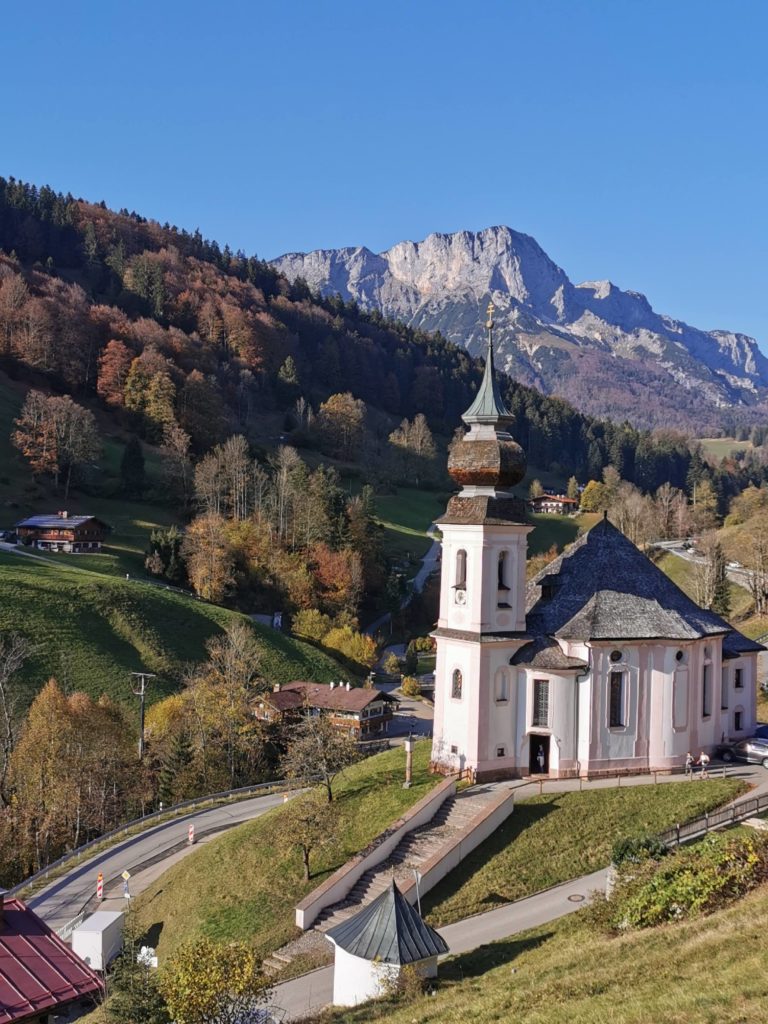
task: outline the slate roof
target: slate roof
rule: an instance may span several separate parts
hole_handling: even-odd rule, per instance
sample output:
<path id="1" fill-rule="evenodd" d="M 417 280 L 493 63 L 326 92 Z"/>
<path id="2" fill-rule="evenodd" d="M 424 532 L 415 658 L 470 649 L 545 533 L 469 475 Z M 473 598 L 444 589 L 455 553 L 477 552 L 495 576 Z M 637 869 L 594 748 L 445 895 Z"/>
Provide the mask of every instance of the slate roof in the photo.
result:
<path id="1" fill-rule="evenodd" d="M 587 663 L 579 659 L 567 656 L 556 641 L 548 637 L 538 637 L 520 649 L 512 658 L 510 664 L 519 665 L 552 671 L 565 670 L 583 671 L 588 667 Z"/>
<path id="2" fill-rule="evenodd" d="M 75 528 L 83 525 L 91 521 L 98 523 L 103 526 L 108 527 L 105 523 L 93 516 L 88 515 L 76 516 L 61 516 L 57 514 L 50 515 L 37 515 L 29 517 L 16 524 L 17 527 L 37 528 L 44 529 L 66 527 L 71 527 Z"/>
<path id="3" fill-rule="evenodd" d="M 526 623 L 528 632 L 534 635 L 579 640 L 615 640 L 648 639 L 689 640 L 724 634 L 727 649 L 758 650 L 763 648 L 741 635 L 716 613 L 702 609 L 689 598 L 622 533 L 605 518 L 580 538 L 562 555 L 540 572 L 528 585 L 526 595 Z"/>
<path id="4" fill-rule="evenodd" d="M 390 886 L 373 901 L 352 917 L 329 930 L 326 934 L 334 943 L 352 955 L 371 961 L 375 959 L 385 963 L 404 965 L 449 952 L 449 948 L 443 938 L 423 920 L 415 909 L 405 899 L 393 879 Z"/>
<path id="5" fill-rule="evenodd" d="M 293 681 L 281 686 L 280 690 L 264 694 L 260 699 L 280 712 L 297 709 L 306 705 L 331 711 L 348 711 L 359 712 L 375 701 L 397 703 L 397 699 L 382 691 L 371 688 L 352 687 L 348 692 L 344 685 L 338 684 L 331 689 L 329 684 L 300 681 Z"/>
<path id="6" fill-rule="evenodd" d="M 102 981 L 49 927 L 20 900 L 5 897 L 2 924 L 0 928 L 0 1024 L 27 1020 L 102 990 Z"/>

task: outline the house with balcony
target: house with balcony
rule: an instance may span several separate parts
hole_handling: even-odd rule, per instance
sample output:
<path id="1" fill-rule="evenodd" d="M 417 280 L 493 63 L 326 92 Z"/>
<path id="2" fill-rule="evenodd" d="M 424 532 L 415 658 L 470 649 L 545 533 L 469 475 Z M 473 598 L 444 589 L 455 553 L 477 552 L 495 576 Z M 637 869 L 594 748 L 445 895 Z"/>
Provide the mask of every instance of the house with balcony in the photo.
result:
<path id="1" fill-rule="evenodd" d="M 75 553 L 99 553 L 111 527 L 97 517 L 88 515 L 71 515 L 66 511 L 60 511 L 54 514 L 34 515 L 17 523 L 15 528 L 20 543 L 45 551 Z"/>
<path id="2" fill-rule="evenodd" d="M 303 714 L 326 714 L 335 726 L 359 740 L 371 739 L 386 734 L 397 703 L 397 699 L 377 689 L 354 687 L 349 683 L 333 682 L 326 684 L 303 681 L 294 681 L 286 684 L 276 684 L 271 692 L 258 697 L 254 704 L 254 714 L 261 720 L 275 724 L 295 721 Z"/>

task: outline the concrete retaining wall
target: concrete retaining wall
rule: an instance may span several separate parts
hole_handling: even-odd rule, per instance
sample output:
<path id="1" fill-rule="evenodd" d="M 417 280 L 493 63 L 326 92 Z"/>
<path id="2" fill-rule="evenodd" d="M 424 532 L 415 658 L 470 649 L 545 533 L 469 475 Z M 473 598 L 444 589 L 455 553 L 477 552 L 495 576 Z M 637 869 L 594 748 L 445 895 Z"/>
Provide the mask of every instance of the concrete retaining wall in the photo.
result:
<path id="1" fill-rule="evenodd" d="M 344 865 L 303 899 L 295 908 L 296 925 L 303 930 L 309 929 L 322 911 L 345 898 L 362 875 L 367 871 L 386 860 L 407 833 L 429 822 L 446 799 L 454 795 L 456 788 L 456 778 L 449 778 L 440 783 L 408 811 L 404 816 L 383 832 L 363 851 Z"/>
<path id="2" fill-rule="evenodd" d="M 466 831 L 450 840 L 419 869 L 420 875 L 419 892 L 422 896 L 429 891 L 470 853 L 489 837 L 509 816 L 514 811 L 514 789 L 502 789 L 496 799 L 490 803 L 470 823 Z M 412 906 L 417 900 L 416 879 L 400 887 L 403 894 Z"/>

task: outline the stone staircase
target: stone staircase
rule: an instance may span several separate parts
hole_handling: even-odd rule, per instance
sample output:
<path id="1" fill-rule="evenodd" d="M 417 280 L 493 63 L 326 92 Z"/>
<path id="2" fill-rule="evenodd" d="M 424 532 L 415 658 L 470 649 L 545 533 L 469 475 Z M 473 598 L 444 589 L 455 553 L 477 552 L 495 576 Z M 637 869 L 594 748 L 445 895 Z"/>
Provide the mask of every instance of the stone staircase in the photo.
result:
<path id="1" fill-rule="evenodd" d="M 429 822 L 406 834 L 387 860 L 362 875 L 345 899 L 325 909 L 316 920 L 313 927 L 266 959 L 263 966 L 272 975 L 281 972 L 297 957 L 313 958 L 313 966 L 332 962 L 331 946 L 323 936 L 326 931 L 356 913 L 380 894 L 387 886 L 393 876 L 404 885 L 413 881 L 413 870 L 418 869 L 459 833 L 464 832 L 473 821 L 497 795 L 500 783 L 472 786 L 445 800 Z"/>
<path id="2" fill-rule="evenodd" d="M 413 872 L 433 857 L 456 834 L 464 831 L 495 794 L 496 787 L 491 784 L 472 787 L 446 800 L 428 823 L 406 834 L 387 860 L 363 874 L 344 900 L 324 910 L 315 922 L 314 928 L 323 933 L 356 913 L 386 889 L 393 876 L 398 883 L 406 884 L 413 881 Z"/>

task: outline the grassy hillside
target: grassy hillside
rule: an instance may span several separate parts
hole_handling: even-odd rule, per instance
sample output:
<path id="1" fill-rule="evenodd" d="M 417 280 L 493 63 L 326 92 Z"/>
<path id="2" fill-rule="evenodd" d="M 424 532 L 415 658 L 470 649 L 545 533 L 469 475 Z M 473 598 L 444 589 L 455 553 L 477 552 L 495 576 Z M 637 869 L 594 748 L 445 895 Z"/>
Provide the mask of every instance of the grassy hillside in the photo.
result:
<path id="1" fill-rule="evenodd" d="M 429 922 L 438 927 L 524 897 L 580 875 L 591 873 L 609 863 L 613 842 L 626 836 L 658 833 L 674 823 L 690 820 L 738 796 L 746 787 L 740 780 L 709 780 L 706 784 L 685 782 L 544 795 L 518 803 L 513 814 L 493 834 L 423 899 Z"/>
<path id="2" fill-rule="evenodd" d="M 750 440 L 739 441 L 734 438 L 701 438 L 699 441 L 706 453 L 718 461 L 731 455 L 732 453 L 745 451 L 753 447 Z"/>
<path id="3" fill-rule="evenodd" d="M 51 564 L 23 555 L 0 553 L 0 631 L 15 630 L 34 640 L 39 647 L 22 672 L 29 698 L 51 674 L 66 686 L 85 690 L 95 696 L 105 692 L 116 698 L 128 699 L 131 670 L 143 669 L 157 673 L 150 690 L 150 699 L 157 699 L 175 689 L 185 663 L 205 658 L 205 641 L 239 617 L 237 613 L 143 583 L 111 577 L 78 568 L 80 560 Z M 309 645 L 255 624 L 263 649 L 261 669 L 267 679 L 274 682 L 306 677 L 326 681 L 346 674 L 334 660 Z"/>
<path id="4" fill-rule="evenodd" d="M 476 1024 L 516 1021 L 528 1024 L 761 1024 L 765 1019 L 765 963 L 764 923 L 768 914 L 768 887 L 764 886 L 731 907 L 693 921 L 635 932 L 615 938 L 598 934 L 581 913 L 481 948 L 441 966 L 436 996 L 398 1002 L 386 1001 L 322 1015 L 323 1024 L 365 1024 L 384 1019 L 389 1024 L 456 1024 L 469 1020 Z"/>
<path id="5" fill-rule="evenodd" d="M 655 562 L 674 583 L 695 601 L 695 565 L 691 562 L 676 555 L 666 552 Z M 731 601 L 730 620 L 735 620 L 744 615 L 752 605 L 752 597 L 748 590 L 730 581 L 729 588 Z"/>
<path id="6" fill-rule="evenodd" d="M 251 940 L 263 956 L 287 942 L 295 935 L 294 904 L 433 788 L 442 779 L 427 773 L 431 744 L 422 740 L 415 746 L 413 786 L 403 790 L 405 759 L 403 748 L 392 749 L 367 759 L 348 769 L 335 785 L 335 797 L 342 820 L 339 842 L 312 859 L 313 876 L 309 883 L 303 882 L 300 856 L 281 826 L 285 810 L 281 806 L 209 843 L 167 871 L 135 901 L 134 910 L 138 926 L 148 933 L 162 960 L 182 942 L 202 934 L 218 941 Z"/>

